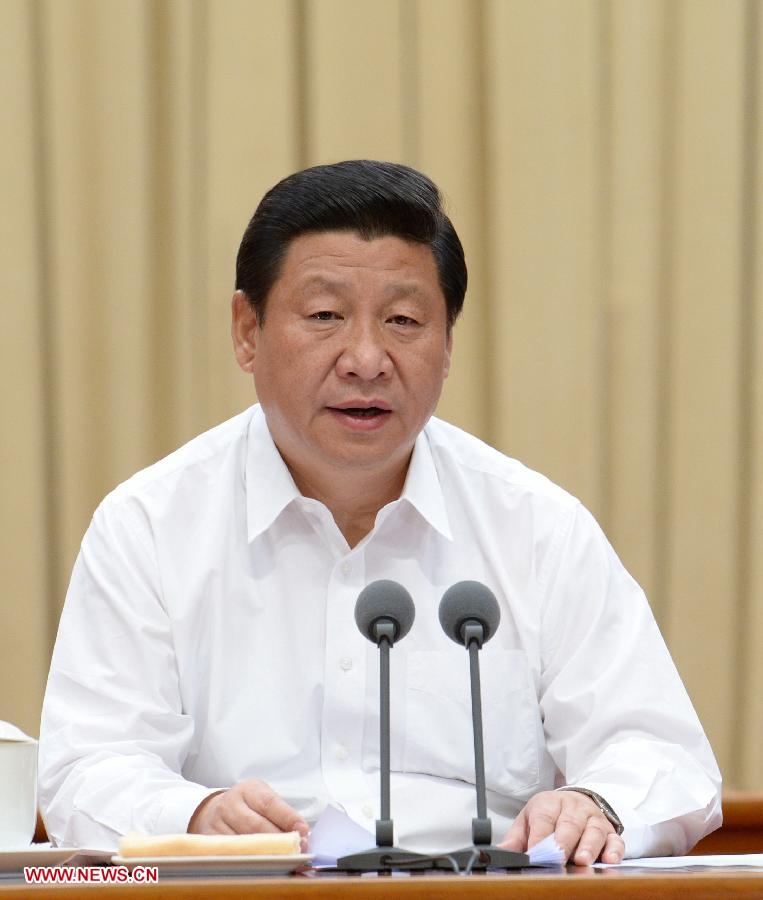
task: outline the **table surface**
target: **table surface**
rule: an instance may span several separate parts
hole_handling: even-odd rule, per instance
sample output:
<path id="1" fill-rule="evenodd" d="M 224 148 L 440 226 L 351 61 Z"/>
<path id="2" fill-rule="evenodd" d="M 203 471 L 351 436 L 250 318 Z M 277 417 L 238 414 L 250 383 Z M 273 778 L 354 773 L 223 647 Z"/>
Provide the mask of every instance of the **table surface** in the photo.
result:
<path id="1" fill-rule="evenodd" d="M 723 798 L 723 826 L 700 841 L 691 852 L 698 855 L 704 855 L 738 853 L 763 853 L 763 791 L 725 791 Z"/>
<path id="2" fill-rule="evenodd" d="M 481 898 L 485 900 L 508 897 L 577 898 L 615 897 L 620 898 L 689 898 L 696 900 L 712 897 L 763 897 L 763 869 L 717 868 L 689 868 L 677 870 L 651 870 L 626 867 L 603 869 L 562 867 L 554 869 L 536 869 L 504 874 L 475 874 L 464 876 L 442 873 L 419 873 L 403 876 L 351 876 L 327 873 L 277 878 L 166 878 L 155 885 L 28 885 L 6 882 L 0 884 L 0 898 L 48 898 L 86 891 L 89 898 L 128 900 L 135 898 L 188 898 L 234 900 L 255 895 L 258 900 L 282 900 L 299 896 L 308 900 L 348 900 L 365 897 L 369 900 L 392 896 L 406 900 L 429 900 L 433 898 Z"/>

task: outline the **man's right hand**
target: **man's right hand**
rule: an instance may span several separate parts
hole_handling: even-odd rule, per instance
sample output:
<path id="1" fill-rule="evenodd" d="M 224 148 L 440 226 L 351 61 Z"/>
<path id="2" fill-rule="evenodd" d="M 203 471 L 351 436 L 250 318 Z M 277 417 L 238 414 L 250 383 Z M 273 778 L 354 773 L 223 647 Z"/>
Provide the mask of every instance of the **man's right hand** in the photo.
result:
<path id="1" fill-rule="evenodd" d="M 306 849 L 308 826 L 304 819 L 265 783 L 257 779 L 250 779 L 221 792 L 209 796 L 197 807 L 188 824 L 187 833 L 212 834 L 246 834 L 266 832 L 281 832 L 298 831 L 301 837 L 302 849 Z"/>

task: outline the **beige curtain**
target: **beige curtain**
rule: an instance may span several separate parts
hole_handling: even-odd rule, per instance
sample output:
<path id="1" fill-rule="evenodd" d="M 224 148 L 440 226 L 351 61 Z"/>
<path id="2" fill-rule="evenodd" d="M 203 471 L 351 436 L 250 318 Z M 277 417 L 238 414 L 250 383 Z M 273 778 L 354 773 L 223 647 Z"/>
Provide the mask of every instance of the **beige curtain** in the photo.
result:
<path id="1" fill-rule="evenodd" d="M 228 306 L 237 241 L 260 196 L 275 180 L 304 165 L 361 156 L 405 161 L 426 171 L 442 186 L 467 250 L 471 274 L 465 317 L 457 327 L 454 367 L 439 413 L 546 473 L 580 497 L 600 519 L 627 566 L 644 586 L 731 785 L 763 785 L 763 371 L 763 10 L 760 0 L 91 0 L 4 0 L 0 5 L 0 277 L 3 283 L 0 351 L 3 391 L 0 635 L 0 715 L 35 732 L 56 622 L 79 541 L 98 500 L 121 479 L 253 401 L 251 385 L 233 364 L 228 333 Z"/>

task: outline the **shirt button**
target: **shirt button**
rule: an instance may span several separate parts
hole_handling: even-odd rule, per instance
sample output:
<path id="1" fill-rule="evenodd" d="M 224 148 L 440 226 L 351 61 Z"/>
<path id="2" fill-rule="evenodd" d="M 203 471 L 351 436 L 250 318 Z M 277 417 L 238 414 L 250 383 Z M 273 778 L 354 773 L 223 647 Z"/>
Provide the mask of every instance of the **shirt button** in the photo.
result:
<path id="1" fill-rule="evenodd" d="M 349 671 L 353 665 L 353 660 L 349 657 L 342 657 L 340 661 L 340 667 L 345 671 Z"/>
<path id="2" fill-rule="evenodd" d="M 335 755 L 338 761 L 343 761 L 347 760 L 349 754 L 347 749 L 343 746 L 338 746 L 335 751 Z"/>
<path id="3" fill-rule="evenodd" d="M 373 807 L 369 804 L 365 804 L 362 808 L 362 812 L 366 818 L 373 819 Z"/>
<path id="4" fill-rule="evenodd" d="M 350 574 L 352 570 L 352 565 L 346 561 L 341 564 L 340 569 L 341 573 L 346 576 Z"/>

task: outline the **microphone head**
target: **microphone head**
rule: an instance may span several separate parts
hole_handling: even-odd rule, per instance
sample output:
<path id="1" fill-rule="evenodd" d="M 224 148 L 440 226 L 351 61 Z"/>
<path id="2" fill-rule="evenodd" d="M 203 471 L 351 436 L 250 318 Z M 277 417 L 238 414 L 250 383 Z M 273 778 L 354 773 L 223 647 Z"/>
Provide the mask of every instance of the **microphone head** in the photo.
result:
<path id="1" fill-rule="evenodd" d="M 415 608 L 409 592 L 399 583 L 389 580 L 378 580 L 366 586 L 359 595 L 355 607 L 355 619 L 360 632 L 374 643 L 378 643 L 374 628 L 375 623 L 380 619 L 386 619 L 392 621 L 395 627 L 395 642 L 400 640 L 409 632 L 415 617 Z"/>
<path id="2" fill-rule="evenodd" d="M 483 643 L 490 639 L 497 629 L 500 621 L 500 608 L 494 595 L 488 587 L 476 581 L 461 581 L 448 588 L 443 596 L 439 608 L 439 619 L 445 633 L 457 643 L 463 645 L 465 641 L 463 631 L 464 624 L 469 620 L 477 621 L 482 625 L 484 633 Z"/>

